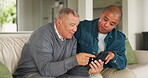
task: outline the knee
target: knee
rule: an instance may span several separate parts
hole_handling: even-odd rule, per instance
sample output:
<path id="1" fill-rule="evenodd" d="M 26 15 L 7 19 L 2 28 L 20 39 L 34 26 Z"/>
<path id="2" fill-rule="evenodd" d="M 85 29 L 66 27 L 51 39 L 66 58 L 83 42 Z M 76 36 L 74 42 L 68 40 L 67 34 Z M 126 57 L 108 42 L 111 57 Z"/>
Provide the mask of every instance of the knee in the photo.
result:
<path id="1" fill-rule="evenodd" d="M 137 78 L 135 74 L 130 70 L 127 68 L 126 68 L 122 70 L 117 70 L 113 68 L 105 68 L 107 69 L 103 70 L 104 71 L 100 73 L 103 75 L 103 78 Z"/>
<path id="2" fill-rule="evenodd" d="M 88 77 L 91 78 L 103 78 L 101 74 L 99 72 L 98 74 L 94 74 Z"/>

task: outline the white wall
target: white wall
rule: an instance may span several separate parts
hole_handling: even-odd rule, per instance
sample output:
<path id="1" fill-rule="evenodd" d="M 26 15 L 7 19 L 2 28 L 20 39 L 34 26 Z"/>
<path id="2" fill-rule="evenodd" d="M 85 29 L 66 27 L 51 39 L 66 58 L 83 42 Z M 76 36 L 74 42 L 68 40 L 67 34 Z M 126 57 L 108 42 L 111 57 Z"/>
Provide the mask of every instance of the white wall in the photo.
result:
<path id="1" fill-rule="evenodd" d="M 41 0 L 42 4 L 41 2 L 41 7 L 42 7 L 40 11 L 41 13 L 42 11 L 41 16 L 40 24 L 41 22 L 40 26 L 41 24 L 41 26 L 46 24 L 50 22 L 52 22 L 52 10 L 54 3 L 54 1 L 52 0 Z"/>
<path id="2" fill-rule="evenodd" d="M 127 37 L 128 35 L 128 19 L 129 21 L 128 16 L 128 0 L 122 0 L 122 11 L 123 15 L 122 13 L 122 18 L 123 22 L 122 20 L 123 24 L 122 22 L 122 28 L 123 32 Z"/>
<path id="3" fill-rule="evenodd" d="M 101 11 L 102 12 L 104 8 L 94 8 L 93 11 L 93 19 L 101 17 L 100 16 Z"/>
<path id="4" fill-rule="evenodd" d="M 19 20 L 18 25 L 18 30 L 24 31 L 25 30 L 32 30 L 33 29 L 32 25 L 33 27 L 32 19 L 33 21 L 32 15 L 33 17 L 33 7 L 32 9 L 33 5 L 32 7 L 33 3 L 33 0 L 29 1 L 31 0 L 18 0 L 19 4 L 18 2 L 18 5 L 20 9 L 18 9 L 19 13 L 18 14 L 18 22 Z"/>
<path id="5" fill-rule="evenodd" d="M 129 41 L 130 41 L 132 46 L 134 50 L 136 49 L 136 45 L 141 45 L 137 43 L 139 42 L 139 41 L 137 37 L 140 32 L 141 34 L 142 30 L 142 19 L 141 14 L 142 16 L 141 10 L 142 12 L 142 7 L 141 0 L 127 0 L 129 1 L 128 4 L 128 27 L 129 25 L 128 30 L 128 35 Z"/>
<path id="6" fill-rule="evenodd" d="M 32 22 L 33 20 L 33 27 L 32 25 L 33 29 L 33 30 L 37 28 L 38 27 L 40 27 L 41 22 L 40 24 L 41 19 L 41 15 L 42 13 L 41 9 L 42 9 L 41 5 L 42 1 L 40 0 L 34 0 L 33 5 L 33 17 L 32 15 L 33 19 Z M 30 0 L 30 1 L 31 1 L 32 0 Z"/>
<path id="7" fill-rule="evenodd" d="M 143 30 L 142 28 L 143 32 L 148 32 L 148 0 L 142 0 L 142 9 L 141 7 L 142 11 L 142 13 L 143 17 L 142 15 L 143 21 L 142 19 L 143 23 L 142 21 L 143 25 Z"/>
<path id="8" fill-rule="evenodd" d="M 140 35 L 142 31 L 142 18 L 143 20 L 142 15 L 142 6 L 143 8 L 142 1 L 140 0 L 123 0 L 123 12 L 124 10 L 123 15 L 124 15 L 123 18 L 123 26 L 124 24 L 123 28 L 123 32 L 125 33 L 131 44 L 133 49 L 136 50 L 134 49 L 139 49 L 139 48 L 141 45 L 141 37 Z"/>
<path id="9" fill-rule="evenodd" d="M 87 20 L 85 19 L 89 20 L 92 20 L 93 18 L 93 0 L 78 0 L 78 12 L 80 16 L 80 20 Z"/>
<path id="10" fill-rule="evenodd" d="M 113 5 L 121 6 L 122 4 L 122 0 L 93 0 L 93 8 L 105 8 L 106 6 Z"/>
<path id="11" fill-rule="evenodd" d="M 41 26 L 48 23 L 52 20 L 52 14 L 51 9 L 52 11 L 53 0 L 18 0 L 18 31 L 32 31 Z"/>
<path id="12" fill-rule="evenodd" d="M 72 9 L 78 12 L 78 0 L 67 0 L 67 7 Z"/>

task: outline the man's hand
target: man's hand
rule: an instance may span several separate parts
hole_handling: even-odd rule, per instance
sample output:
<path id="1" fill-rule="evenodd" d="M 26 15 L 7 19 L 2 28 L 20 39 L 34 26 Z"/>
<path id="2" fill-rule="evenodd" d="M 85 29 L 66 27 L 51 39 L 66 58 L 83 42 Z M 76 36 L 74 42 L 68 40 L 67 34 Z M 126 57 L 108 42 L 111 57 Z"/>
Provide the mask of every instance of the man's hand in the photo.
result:
<path id="1" fill-rule="evenodd" d="M 96 59 L 93 63 L 93 61 L 89 64 L 90 68 L 89 72 L 87 73 L 92 74 L 100 73 L 102 71 L 104 62 L 100 60 L 97 61 Z"/>
<path id="2" fill-rule="evenodd" d="M 80 53 L 76 55 L 76 58 L 79 65 L 83 65 L 84 66 L 88 64 L 90 57 L 94 57 L 93 58 L 96 56 L 91 54 L 85 53 Z"/>
<path id="3" fill-rule="evenodd" d="M 108 54 L 109 53 L 105 59 L 106 62 L 104 63 L 107 64 L 110 60 L 114 59 L 115 55 L 113 52 L 109 52 L 108 50 Z"/>

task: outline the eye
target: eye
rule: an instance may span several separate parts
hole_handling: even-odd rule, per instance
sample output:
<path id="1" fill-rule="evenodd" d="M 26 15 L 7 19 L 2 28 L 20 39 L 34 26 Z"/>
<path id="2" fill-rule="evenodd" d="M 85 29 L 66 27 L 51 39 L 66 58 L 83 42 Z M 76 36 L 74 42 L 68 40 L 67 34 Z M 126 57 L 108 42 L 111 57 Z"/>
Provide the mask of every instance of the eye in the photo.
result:
<path id="1" fill-rule="evenodd" d="M 117 23 L 113 22 L 109 24 L 112 26 L 115 26 L 116 24 Z"/>
<path id="2" fill-rule="evenodd" d="M 72 27 L 74 27 L 76 25 L 72 23 L 72 24 L 69 25 Z"/>
<path id="3" fill-rule="evenodd" d="M 111 23 L 110 25 L 113 26 L 115 25 Z"/>

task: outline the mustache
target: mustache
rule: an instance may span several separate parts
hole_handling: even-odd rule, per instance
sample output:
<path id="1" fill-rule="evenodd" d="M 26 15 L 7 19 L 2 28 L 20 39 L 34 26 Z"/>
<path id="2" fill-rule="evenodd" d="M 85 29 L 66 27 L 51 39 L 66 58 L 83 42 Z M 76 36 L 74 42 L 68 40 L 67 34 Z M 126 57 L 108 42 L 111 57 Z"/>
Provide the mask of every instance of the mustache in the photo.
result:
<path id="1" fill-rule="evenodd" d="M 105 29 L 107 32 L 108 28 L 104 27 L 106 26 L 101 25 L 101 28 Z"/>

